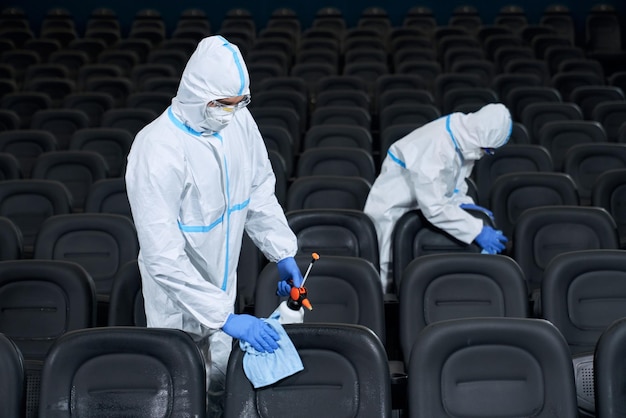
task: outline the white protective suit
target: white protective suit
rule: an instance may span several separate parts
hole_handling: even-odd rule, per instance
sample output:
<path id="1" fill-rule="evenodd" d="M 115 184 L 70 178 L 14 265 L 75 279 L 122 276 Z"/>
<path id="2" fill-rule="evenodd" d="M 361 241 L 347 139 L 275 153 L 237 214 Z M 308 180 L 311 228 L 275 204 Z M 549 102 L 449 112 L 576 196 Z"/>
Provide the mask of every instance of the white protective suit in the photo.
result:
<path id="1" fill-rule="evenodd" d="M 246 108 L 237 111 L 229 124 L 219 132 L 205 131 L 205 111 L 209 101 L 249 94 L 249 76 L 239 49 L 220 36 L 212 36 L 202 40 L 189 60 L 183 73 L 177 94 L 166 111 L 137 134 L 128 158 L 126 177 L 127 191 L 140 244 L 139 264 L 148 326 L 181 329 L 191 334 L 201 348 L 210 349 L 210 358 L 205 351 L 210 378 L 209 403 L 211 408 L 211 391 L 219 400 L 223 386 L 227 360 L 231 350 L 232 339 L 220 329 L 234 309 L 237 287 L 237 266 L 244 229 L 269 260 L 274 262 L 297 253 L 297 241 L 274 194 L 275 178 L 262 137 L 252 116 Z"/>
<path id="2" fill-rule="evenodd" d="M 473 114 L 454 113 L 431 122 L 415 130 L 391 145 L 381 168 L 381 172 L 372 186 L 363 211 L 372 218 L 376 227 L 379 242 L 381 279 L 384 293 L 390 291 L 392 282 L 392 265 L 391 242 L 394 225 L 403 214 L 411 210 L 420 209 L 429 222 L 465 243 L 471 243 L 481 231 L 483 223 L 458 206 L 463 203 L 475 203 L 467 193 L 466 178 L 470 176 L 475 162 L 485 153 L 481 148 L 497 148 L 507 143 L 512 127 L 512 120 L 508 110 L 503 104 L 488 104 Z"/>

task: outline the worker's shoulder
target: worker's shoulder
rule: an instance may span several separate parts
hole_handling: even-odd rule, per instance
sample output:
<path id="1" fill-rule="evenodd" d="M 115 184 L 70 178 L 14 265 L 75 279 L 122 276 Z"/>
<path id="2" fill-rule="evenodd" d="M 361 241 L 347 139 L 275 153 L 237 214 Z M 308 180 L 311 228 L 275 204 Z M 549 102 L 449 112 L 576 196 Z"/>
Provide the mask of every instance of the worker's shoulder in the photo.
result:
<path id="1" fill-rule="evenodd" d="M 179 130 L 173 129 L 172 124 L 164 123 L 159 117 L 144 127 L 137 133 L 133 142 L 134 147 L 140 145 L 148 148 L 155 147 L 177 147 L 180 140 Z"/>

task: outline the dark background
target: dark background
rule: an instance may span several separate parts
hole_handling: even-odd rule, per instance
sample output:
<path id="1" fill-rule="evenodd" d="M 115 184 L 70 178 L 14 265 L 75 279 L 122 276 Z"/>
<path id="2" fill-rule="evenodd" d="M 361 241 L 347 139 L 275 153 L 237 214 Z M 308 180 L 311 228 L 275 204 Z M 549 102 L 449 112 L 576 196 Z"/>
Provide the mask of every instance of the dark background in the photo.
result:
<path id="1" fill-rule="evenodd" d="M 148 0 L 114 0 L 100 1 L 78 0 L 61 0 L 53 1 L 29 0 L 10 1 L 2 0 L 0 4 L 2 9 L 9 7 L 18 7 L 25 11 L 33 25 L 33 30 L 37 30 L 41 21 L 49 9 L 60 7 L 69 10 L 74 17 L 79 31 L 82 29 L 92 10 L 102 7 L 113 9 L 118 15 L 123 31 L 128 30 L 136 13 L 143 9 L 149 8 L 159 10 L 168 30 L 172 31 L 182 11 L 192 8 L 202 9 L 206 12 L 213 29 L 217 31 L 228 10 L 235 8 L 246 8 L 254 18 L 258 28 L 263 28 L 274 10 L 284 7 L 295 10 L 305 29 L 311 24 L 316 12 L 321 8 L 331 6 L 341 10 L 349 26 L 355 26 L 361 13 L 365 8 L 374 6 L 384 8 L 394 25 L 399 25 L 410 8 L 416 6 L 425 6 L 431 9 L 440 25 L 446 24 L 452 12 L 457 6 L 472 5 L 478 9 L 484 23 L 492 23 L 499 10 L 505 5 L 519 5 L 525 10 L 529 23 L 537 23 L 546 7 L 552 4 L 561 4 L 569 8 L 575 20 L 576 28 L 579 33 L 584 30 L 585 16 L 595 4 L 611 4 L 623 18 L 626 8 L 626 2 L 622 0 L 597 1 L 577 0 L 548 2 L 540 0 L 526 0 L 522 2 L 513 2 L 504 0 L 458 1 L 425 1 L 415 2 L 395 1 L 361 2 L 353 0 L 316 1 L 310 0 L 289 1 L 255 0 L 246 1 Z"/>

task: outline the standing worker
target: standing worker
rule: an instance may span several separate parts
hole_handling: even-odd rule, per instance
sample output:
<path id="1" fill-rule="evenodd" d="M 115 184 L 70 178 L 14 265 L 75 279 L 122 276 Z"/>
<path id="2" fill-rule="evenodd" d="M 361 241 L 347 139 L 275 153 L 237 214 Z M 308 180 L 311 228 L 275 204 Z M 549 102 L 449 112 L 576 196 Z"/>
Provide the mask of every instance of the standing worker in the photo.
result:
<path id="1" fill-rule="evenodd" d="M 138 133 L 129 154 L 125 178 L 128 196 L 140 244 L 139 262 L 148 327 L 178 328 L 190 334 L 203 352 L 207 365 L 208 417 L 220 417 L 222 413 L 226 366 L 234 337 L 248 343 L 260 352 L 272 352 L 278 347 L 279 334 L 265 322 L 251 315 L 234 313 L 237 285 L 237 267 L 244 230 L 269 260 L 279 265 L 278 294 L 287 295 L 292 285 L 300 288 L 302 276 L 293 257 L 297 251 L 297 241 L 275 196 L 275 178 L 262 137 L 254 120 L 246 106 L 250 101 L 249 76 L 240 50 L 221 36 L 212 36 L 201 40 L 184 69 L 177 93 L 168 109 Z"/>
<path id="2" fill-rule="evenodd" d="M 380 251 L 380 269 L 383 292 L 391 292 L 392 278 L 392 254 L 391 243 L 393 229 L 397 220 L 408 211 L 419 209 L 430 223 L 468 245 L 474 240 L 486 253 L 497 254 L 505 248 L 506 237 L 467 212 L 464 208 L 479 208 L 467 194 L 466 178 L 470 176 L 475 162 L 484 155 L 505 144 L 509 139 L 512 128 L 512 119 L 508 110 L 503 104 L 488 104 L 475 113 L 453 113 L 423 125 L 391 145 L 382 165 L 381 172 L 372 186 L 363 211 L 373 219 L 377 233 Z"/>

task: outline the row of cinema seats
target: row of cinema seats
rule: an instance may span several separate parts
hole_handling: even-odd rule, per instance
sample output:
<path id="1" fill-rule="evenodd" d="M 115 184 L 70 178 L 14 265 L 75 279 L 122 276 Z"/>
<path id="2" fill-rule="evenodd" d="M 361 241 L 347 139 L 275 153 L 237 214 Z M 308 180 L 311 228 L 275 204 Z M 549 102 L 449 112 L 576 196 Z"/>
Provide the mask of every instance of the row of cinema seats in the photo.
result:
<path id="1" fill-rule="evenodd" d="M 571 122 L 551 122 L 547 128 L 560 128 L 543 146 L 532 144 L 508 144 L 492 156 L 487 156 L 477 162 L 472 178 L 468 181 L 471 193 L 477 202 L 494 210 L 503 229 L 508 233 L 522 209 L 541 204 L 578 204 L 604 207 L 611 212 L 620 226 L 620 235 L 624 235 L 619 206 L 613 199 L 619 190 L 619 170 L 626 168 L 626 145 L 593 140 L 593 132 L 602 132 L 597 125 Z M 126 154 L 133 139 L 126 131 L 113 129 L 95 128 L 77 132 L 72 138 L 72 149 L 65 151 L 48 151 L 52 135 L 46 132 L 18 131 L 0 133 L 0 141 L 6 148 L 0 154 L 0 178 L 3 182 L 2 200 L 20 190 L 31 190 L 37 185 L 50 184 L 49 196 L 56 195 L 59 202 L 49 214 L 67 213 L 66 205 L 74 213 L 97 211 L 129 212 L 123 197 L 109 207 L 102 199 L 114 193 L 121 196 L 124 192 L 123 174 Z M 276 191 L 279 201 L 287 211 L 329 205 L 328 199 L 307 199 L 317 188 L 320 192 L 332 186 L 337 189 L 345 189 L 352 198 L 333 201 L 333 206 L 361 210 L 377 172 L 372 156 L 363 150 L 346 147 L 321 146 L 304 151 L 296 161 L 288 161 L 296 167 L 289 167 L 277 150 L 270 147 L 269 154 L 277 179 Z M 534 185 L 558 194 L 537 196 L 527 200 L 520 198 L 519 189 Z M 508 211 L 510 198 L 516 198 L 518 205 L 514 211 Z M 331 135 L 334 127 L 326 126 L 326 134 Z M 4 209 L 1 214 L 8 217 L 12 211 Z M 339 175 L 341 179 L 329 179 Z"/>
<path id="2" fill-rule="evenodd" d="M 359 256 L 333 256 L 323 252 L 309 275 L 307 286 L 314 310 L 306 313 L 305 323 L 346 323 L 364 326 L 374 335 L 386 354 L 395 409 L 404 409 L 411 351 L 423 329 L 442 320 L 472 317 L 506 317 L 549 320 L 558 330 L 572 357 L 579 377 L 589 376 L 589 353 L 610 323 L 625 316 L 621 298 L 626 266 L 623 250 L 606 248 L 602 245 L 583 250 L 578 246 L 600 238 L 590 233 L 597 225 L 565 219 L 562 212 L 558 215 L 562 224 L 550 220 L 536 235 L 550 234 L 554 229 L 568 228 L 571 234 L 528 251 L 531 256 L 543 251 L 541 262 L 548 262 L 538 281 L 529 281 L 523 265 L 507 255 L 490 256 L 469 252 L 434 231 L 421 231 L 428 237 L 420 242 L 432 250 L 438 246 L 443 252 L 419 255 L 410 261 L 400 274 L 397 295 L 382 295 L 378 272 L 373 263 Z M 2 316 L 0 331 L 16 341 L 27 361 L 29 399 L 33 400 L 29 408 L 35 408 L 41 364 L 52 344 L 66 332 L 98 326 L 146 326 L 137 260 L 131 260 L 120 266 L 114 262 L 121 256 L 87 238 L 93 231 L 76 231 L 65 234 L 57 246 L 57 253 L 44 259 L 0 261 L 0 301 Z M 260 317 L 267 317 L 282 301 L 275 294 L 277 272 L 274 264 L 265 265 L 253 282 L 253 306 L 245 306 L 245 310 Z M 108 293 L 104 294 L 102 277 L 95 277 L 102 263 L 115 270 Z M 593 393 L 581 392 L 581 409 L 591 410 Z M 299 266 L 303 271 L 310 261 L 310 255 L 302 254 L 296 258 Z M 240 271 L 241 286 L 252 284 L 246 276 Z M 326 236 L 329 230 L 316 224 L 310 232 L 324 230 Z M 67 241 L 82 244 L 81 253 Z M 555 247 L 565 250 L 558 255 L 549 250 Z M 94 231 L 100 236 L 105 235 L 104 231 Z"/>
<path id="3" fill-rule="evenodd" d="M 361 160 L 370 158 L 374 161 L 372 172 L 358 173 L 367 179 L 378 172 L 389 145 L 421 125 L 439 117 L 442 113 L 429 104 L 396 103 L 386 108 L 384 114 L 388 117 L 380 137 L 375 140 L 367 112 L 347 105 L 322 107 L 315 111 L 309 127 L 302 131 L 293 109 L 288 111 L 285 103 L 272 105 L 270 94 L 280 101 L 280 96 L 289 93 L 278 90 L 259 94 L 259 104 L 251 109 L 269 149 L 277 152 L 283 160 L 286 174 L 290 177 L 307 173 L 299 173 L 299 160 L 304 152 L 320 148 L 348 148 L 364 155 Z M 555 171 L 564 171 L 564 157 L 572 146 L 585 143 L 612 143 L 623 144 L 626 140 L 626 126 L 623 122 L 626 111 L 626 103 L 620 90 L 600 86 L 596 87 L 579 87 L 575 91 L 581 95 L 580 105 L 572 102 L 553 101 L 541 96 L 545 93 L 556 94 L 552 88 L 516 88 L 513 92 L 518 93 L 520 105 L 508 104 L 512 114 L 522 107 L 520 119 L 514 118 L 514 126 L 510 143 L 517 145 L 540 145 L 547 149 L 552 157 Z M 88 150 L 101 154 L 108 164 L 107 176 L 116 177 L 123 174 L 123 164 L 135 134 L 155 117 L 156 113 L 149 111 L 148 117 L 141 116 L 144 109 L 128 112 L 121 109 L 114 109 L 104 112 L 105 123 L 90 128 L 86 123 L 78 124 L 73 122 L 84 116 L 80 110 L 58 109 L 37 111 L 34 117 L 35 123 L 27 129 L 5 129 L 0 134 L 0 152 L 14 154 L 20 164 L 22 178 L 30 178 L 32 160 L 43 152 Z M 592 108 L 595 116 L 583 117 L 581 106 Z M 602 93 L 616 92 L 615 100 L 601 100 Z M 470 96 L 474 90 L 455 88 L 448 93 L 464 92 Z M 16 140 L 25 146 L 17 149 Z M 266 103 L 261 97 L 269 98 Z"/>
<path id="4" fill-rule="evenodd" d="M 394 410 L 393 397 L 394 378 L 383 345 L 372 331 L 363 326 L 343 323 L 310 323 L 286 326 L 287 334 L 294 343 L 304 365 L 304 371 L 264 388 L 254 389 L 244 374 L 242 350 L 235 346 L 229 361 L 226 384 L 225 417 L 264 416 L 262 410 L 280 417 L 295 410 L 304 417 L 325 413 L 331 416 L 387 417 L 394 416 L 419 417 L 434 416 L 447 417 L 471 415 L 487 417 L 510 416 L 563 417 L 619 417 L 625 397 L 621 367 L 624 361 L 626 322 L 623 318 L 614 321 L 602 332 L 597 344 L 581 363 L 578 357 L 573 362 L 564 337 L 555 326 L 542 319 L 503 317 L 470 317 L 435 321 L 418 333 L 408 361 L 405 386 L 407 405 Z M 66 417 L 97 412 L 99 416 L 131 415 L 138 417 L 204 416 L 206 383 L 203 357 L 189 336 L 179 330 L 116 326 L 70 330 L 58 336 L 43 359 L 37 363 L 25 358 L 19 340 L 0 333 L 0 395 L 5 413 L 12 417 L 35 416 Z M 33 393 L 36 375 L 39 393 Z M 301 399 L 294 405 L 294 397 Z"/>
<path id="5" fill-rule="evenodd" d="M 554 173 L 513 173 L 504 175 L 494 184 L 491 208 L 495 214 L 496 227 L 503 229 L 510 240 L 506 253 L 522 265 L 530 282 L 540 282 L 538 277 L 551 257 L 566 249 L 611 248 L 624 248 L 623 169 L 609 171 L 602 176 L 593 190 L 593 206 L 580 205 L 577 190 L 568 175 Z M 83 213 L 72 212 L 68 191 L 60 182 L 49 180 L 17 180 L 0 182 L 0 214 L 5 217 L 2 254 L 5 259 L 65 257 L 56 244 L 66 233 L 86 231 L 84 241 L 95 240 L 93 254 L 118 254 L 113 265 L 101 261 L 93 262 L 92 269 L 102 290 L 109 289 L 112 275 L 119 265 L 137 256 L 136 234 L 132 221 L 123 178 L 100 180 L 90 187 L 86 200 L 88 209 Z M 299 238 L 301 252 L 321 251 L 333 255 L 347 255 L 365 257 L 377 268 L 379 262 L 376 235 L 372 221 L 361 211 L 370 186 L 364 180 L 350 177 L 312 176 L 296 179 L 289 190 L 286 209 L 287 219 Z M 398 221 L 394 237 L 394 272 L 398 276 L 412 258 L 435 252 L 478 250 L 475 246 L 464 246 L 449 237 L 442 240 L 440 231 L 434 230 L 418 211 L 411 211 Z M 256 248 L 246 241 L 242 252 L 247 280 L 242 280 L 244 305 L 253 299 L 253 283 L 265 260 Z M 77 240 L 65 242 L 67 254 L 89 253 L 88 246 Z M 111 241 L 106 241 L 93 231 L 104 231 Z M 422 231 L 432 231 L 438 242 Z M 335 231 L 332 235 L 324 234 L 327 229 Z M 546 232 L 550 226 L 554 232 Z"/>
<path id="6" fill-rule="evenodd" d="M 307 95 L 300 90 L 304 88 L 304 81 L 298 77 L 277 77 L 264 81 L 253 95 L 249 108 L 261 127 L 283 127 L 288 135 L 279 148 L 284 159 L 292 159 L 316 143 L 309 136 L 320 135 L 314 131 L 327 125 L 348 125 L 358 127 L 367 133 L 352 133 L 353 137 L 362 137 L 357 145 L 377 158 L 384 155 L 390 143 L 423 124 L 453 111 L 471 112 L 488 103 L 502 102 L 508 106 L 516 123 L 514 143 L 543 144 L 556 133 L 565 133 L 562 128 L 544 129 L 547 123 L 560 121 L 582 126 L 592 142 L 623 142 L 625 103 L 622 87 L 600 83 L 570 82 L 568 97 L 552 86 L 529 86 L 524 74 L 508 74 L 493 79 L 503 85 L 490 87 L 464 84 L 458 79 L 469 75 L 448 73 L 437 76 L 437 85 L 441 88 L 444 102 L 438 105 L 432 93 L 415 84 L 416 75 L 382 75 L 376 79 L 376 89 L 382 90 L 375 109 L 371 100 L 365 98 L 358 78 L 343 75 L 323 77 L 317 81 L 322 91 L 314 104 L 310 104 Z M 12 92 L 2 96 L 0 106 L 0 119 L 3 131 L 26 130 L 49 131 L 55 138 L 54 150 L 67 150 L 73 133 L 91 128 L 107 128 L 124 129 L 133 135 L 167 108 L 174 93 L 144 92 L 130 93 L 122 106 L 111 106 L 110 92 L 82 92 L 70 96 L 67 104 L 61 107 L 50 107 L 45 92 Z"/>
<path id="7" fill-rule="evenodd" d="M 371 110 L 369 101 L 359 99 L 363 92 L 347 90 L 355 79 L 346 76 L 328 77 L 321 80 L 328 84 L 315 106 L 309 110 L 305 94 L 291 89 L 304 81 L 296 77 L 275 78 L 263 84 L 263 90 L 253 94 L 250 109 L 268 142 L 286 161 L 287 166 L 303 152 L 313 147 L 326 146 L 357 147 L 372 155 L 376 163 L 380 162 L 390 144 L 417 127 L 452 111 L 473 111 L 488 103 L 503 102 L 511 111 L 515 124 L 512 143 L 543 145 L 556 154 L 557 164 L 561 163 L 563 151 L 552 148 L 552 137 L 570 135 L 574 130 L 580 137 L 575 142 L 602 142 L 623 143 L 626 130 L 623 123 L 626 106 L 623 90 L 617 86 L 599 85 L 573 85 L 570 99 L 564 99 L 556 88 L 544 86 L 527 86 L 523 76 L 513 74 L 508 77 L 509 91 L 506 95 L 478 86 L 447 86 L 443 95 L 450 100 L 448 104 L 436 105 L 431 93 L 411 85 L 410 76 L 391 75 L 379 77 L 380 85 L 391 87 L 381 94 L 380 110 Z M 45 92 L 19 92 L 3 96 L 4 105 L 0 109 L 1 130 L 16 135 L 39 137 L 44 130 L 53 140 L 47 151 L 76 149 L 72 136 L 102 128 L 126 130 L 131 137 L 168 107 L 172 96 L 154 92 L 134 93 L 128 98 L 127 105 L 116 108 L 96 103 L 109 93 L 81 93 L 71 98 L 77 107 L 49 108 L 37 106 Z M 454 78 L 456 74 L 443 74 L 438 80 Z M 336 126 L 336 133 L 331 137 L 328 131 L 330 125 Z M 6 147 L 2 144 L 2 153 Z"/>

